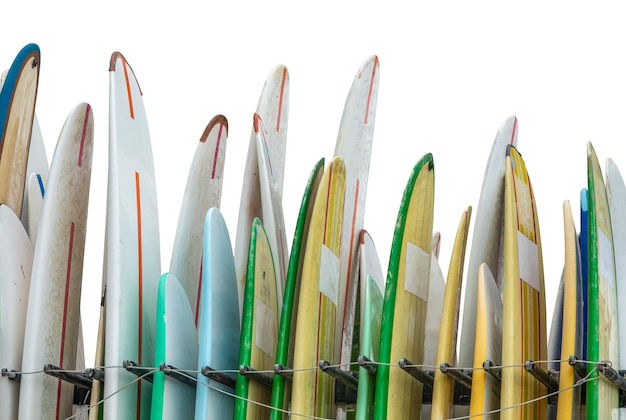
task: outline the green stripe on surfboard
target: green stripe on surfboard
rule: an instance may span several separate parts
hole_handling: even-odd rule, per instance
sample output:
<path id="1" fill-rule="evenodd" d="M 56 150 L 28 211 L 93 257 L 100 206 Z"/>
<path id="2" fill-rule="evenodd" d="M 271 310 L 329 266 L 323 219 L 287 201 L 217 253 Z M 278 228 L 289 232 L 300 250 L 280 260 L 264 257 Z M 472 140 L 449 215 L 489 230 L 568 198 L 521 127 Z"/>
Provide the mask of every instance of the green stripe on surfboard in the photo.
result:
<path id="1" fill-rule="evenodd" d="M 425 334 L 425 323 L 431 255 L 434 204 L 434 164 L 432 154 L 428 153 L 417 162 L 408 181 L 400 206 L 392 243 L 382 316 L 380 359 L 381 364 L 377 369 L 374 417 L 378 419 L 393 418 L 419 418 L 421 409 L 422 384 L 398 369 L 391 369 L 388 363 L 397 363 L 400 358 L 406 358 L 412 363 L 421 364 L 424 356 L 423 345 Z M 403 343 L 410 345 L 402 345 L 398 339 L 403 336 Z M 415 325 L 409 325 L 409 320 L 415 321 Z M 392 395 L 393 403 L 389 403 Z"/>

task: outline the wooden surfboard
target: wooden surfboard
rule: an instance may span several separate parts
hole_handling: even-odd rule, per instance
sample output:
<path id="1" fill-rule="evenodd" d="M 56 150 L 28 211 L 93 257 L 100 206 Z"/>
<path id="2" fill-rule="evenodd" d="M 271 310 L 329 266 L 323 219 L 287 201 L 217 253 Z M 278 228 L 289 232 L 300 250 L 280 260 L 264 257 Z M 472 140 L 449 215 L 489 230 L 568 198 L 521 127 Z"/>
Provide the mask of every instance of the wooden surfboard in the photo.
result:
<path id="1" fill-rule="evenodd" d="M 359 298 L 360 306 L 360 354 L 375 362 L 379 359 L 380 338 L 383 304 L 383 292 L 385 288 L 385 278 L 383 274 L 377 251 L 372 238 L 367 231 L 362 229 L 359 240 L 359 258 L 360 294 Z M 363 367 L 360 367 L 355 414 L 355 419 L 359 420 L 372 419 L 374 412 L 374 394 L 376 377 Z"/>
<path id="2" fill-rule="evenodd" d="M 202 284 L 201 266 L 202 260 L 202 239 L 203 230 L 198 227 L 203 225 L 208 208 L 220 206 L 228 131 L 228 121 L 223 115 L 214 116 L 206 127 L 197 146 L 190 169 L 184 194 L 182 200 L 170 264 L 170 273 L 178 279 L 185 291 L 194 314 L 195 323 L 197 324 L 199 315 L 199 300 Z"/>
<path id="3" fill-rule="evenodd" d="M 342 370 L 350 370 L 349 364 L 357 355 L 351 353 L 358 348 L 358 340 L 353 347 L 354 323 L 358 285 L 358 266 L 357 259 L 359 234 L 363 227 L 367 189 L 380 75 L 379 57 L 372 55 L 362 62 L 354 78 L 345 102 L 333 156 L 339 156 L 344 160 L 346 168 L 345 201 L 341 230 L 340 270 L 341 278 L 339 293 L 337 341 L 340 344 Z M 340 405 L 337 415 L 343 418 L 346 408 Z"/>
<path id="4" fill-rule="evenodd" d="M 472 207 L 468 207 L 463 213 L 457 231 L 452 251 L 445 289 L 439 333 L 435 367 L 445 363 L 453 367 L 457 365 L 457 357 L 456 350 L 461 291 L 462 287 L 465 253 Z M 437 368 L 435 371 L 432 398 L 431 419 L 445 419 L 453 417 L 454 380 Z M 433 303 L 429 300 L 429 306 Z"/>
<path id="5" fill-rule="evenodd" d="M 502 349 L 502 366 L 501 399 L 502 419 L 527 418 L 542 419 L 547 416 L 547 402 L 545 398 L 532 403 L 526 403 L 546 395 L 547 391 L 546 387 L 526 371 L 523 366 L 526 361 L 545 361 L 547 357 L 547 343 L 545 293 L 541 244 L 539 226 L 533 190 L 523 159 L 514 146 L 508 146 L 507 151 L 505 178 L 504 259 Z M 540 367 L 547 371 L 546 363 L 539 363 Z"/>
<path id="6" fill-rule="evenodd" d="M 37 243 L 34 249 L 33 266 L 22 363 L 22 369 L 29 372 L 41 371 L 44 365 L 51 364 L 62 369 L 75 370 L 76 366 L 84 253 L 93 148 L 93 116 L 91 106 L 83 102 L 70 112 L 61 131 L 51 163 L 45 199 L 43 205 Z M 65 418 L 71 415 L 74 386 L 68 382 L 41 373 L 23 376 L 21 383 L 19 416 L 24 419 L 42 418 Z"/>
<path id="7" fill-rule="evenodd" d="M 475 317 L 476 333 L 474 349 L 474 356 L 469 415 L 475 418 L 490 419 L 492 415 L 497 418 L 500 405 L 500 381 L 483 369 L 483 362 L 490 361 L 495 366 L 501 366 L 502 358 L 502 320 L 503 314 L 502 299 L 496 282 L 487 264 L 483 263 L 478 268 L 476 302 L 476 313 Z"/>
<path id="8" fill-rule="evenodd" d="M 338 364 L 340 360 L 340 349 L 336 333 L 339 303 L 339 291 L 340 277 L 339 256 L 345 188 L 345 165 L 341 157 L 336 157 L 327 167 L 322 177 L 315 201 L 306 244 L 297 317 L 293 371 L 291 415 L 317 416 L 330 418 L 335 414 L 334 397 L 334 380 L 328 375 L 312 368 L 318 365 L 319 360 L 324 360 L 331 364 Z"/>
<path id="9" fill-rule="evenodd" d="M 504 184 L 506 149 L 509 144 L 517 145 L 518 123 L 516 117 L 510 117 L 500 127 L 493 142 L 486 166 L 478 204 L 475 215 L 475 220 L 469 254 L 466 282 L 464 288 L 464 303 L 462 320 L 459 362 L 460 367 L 472 367 L 474 362 L 473 351 L 475 340 L 475 327 L 473 323 L 476 316 L 475 298 L 478 268 L 483 262 L 487 264 L 501 290 L 503 268 L 502 247 L 502 238 L 504 214 Z"/>
<path id="10" fill-rule="evenodd" d="M 278 326 L 278 290 L 281 286 L 276 274 L 269 239 L 259 218 L 255 218 L 253 222 L 250 241 L 247 280 L 245 291 L 239 354 L 239 366 L 247 366 L 257 371 L 261 371 L 270 378 L 274 378 L 272 372 L 276 355 L 276 349 Z M 240 373 L 237 377 L 234 419 L 267 419 L 269 415 L 269 407 L 271 400 L 271 387 L 256 380 L 252 377 Z"/>
<path id="11" fill-rule="evenodd" d="M 182 370 L 189 375 L 195 376 L 192 372 L 196 370 L 198 357 L 198 338 L 193 311 L 189 303 L 186 292 L 176 277 L 168 272 L 161 276 L 158 290 L 155 341 L 155 351 L 154 360 L 156 370 L 162 364 Z M 196 389 L 189 385 L 167 375 L 162 371 L 154 372 L 152 396 L 151 419 L 189 419 L 194 418 Z"/>
<path id="12" fill-rule="evenodd" d="M 104 415 L 113 418 L 149 418 L 152 392 L 150 381 L 138 380 L 137 376 L 119 367 L 127 360 L 149 368 L 153 367 L 157 293 L 160 276 L 160 247 L 156 187 L 149 129 L 142 94 L 133 70 L 120 52 L 114 52 L 111 57 L 109 71 L 110 78 L 109 103 L 109 163 L 108 180 L 105 263 L 106 310 L 105 365 L 111 367 L 105 370 L 106 379 L 104 387 Z"/>
<path id="13" fill-rule="evenodd" d="M 36 102 L 40 65 L 40 50 L 36 44 L 28 44 L 18 53 L 7 74 L 0 93 L 0 202 L 8 205 L 20 218 L 22 209 L 25 180 L 27 176 L 26 171 Z"/>
<path id="14" fill-rule="evenodd" d="M 397 363 L 401 359 L 407 359 L 411 364 L 421 365 L 423 361 L 425 331 L 433 226 L 434 202 L 434 162 L 430 152 L 417 162 L 410 176 L 402 198 L 393 238 L 386 285 L 381 330 L 380 363 L 377 369 L 374 418 L 407 419 L 419 418 L 421 410 L 423 384 L 398 368 L 387 365 Z"/>
<path id="15" fill-rule="evenodd" d="M 239 302 L 234 262 L 230 238 L 226 223 L 219 209 L 214 207 L 208 210 L 205 218 L 203 242 L 203 286 L 200 297 L 200 316 L 198 326 L 199 351 L 197 368 L 199 371 L 206 366 L 218 371 L 226 371 L 235 383 L 235 373 L 238 369 L 238 361 L 240 342 L 240 333 Z M 217 419 L 232 418 L 234 409 L 234 389 L 203 375 L 198 375 L 195 410 L 196 418 L 207 419 Z"/>
<path id="16" fill-rule="evenodd" d="M 286 67 L 282 65 L 277 65 L 270 71 L 262 90 L 255 114 L 245 166 L 235 242 L 234 258 L 238 281 L 238 290 L 240 302 L 240 314 L 243 308 L 243 300 L 246 278 L 248 251 L 252 222 L 255 217 L 260 217 L 265 224 L 265 216 L 262 209 L 262 202 L 257 145 L 257 133 L 254 122 L 258 116 L 264 123 L 267 128 L 265 145 L 268 149 L 267 153 L 272 157 L 272 180 L 274 190 L 280 192 L 280 202 L 282 202 L 282 195 L 287 132 L 289 95 L 289 75 Z M 284 253 L 288 252 L 285 243 Z"/>
<path id="17" fill-rule="evenodd" d="M 320 158 L 315 165 L 307 182 L 301 203 L 292 244 L 283 298 L 283 304 L 281 312 L 276 352 L 276 364 L 288 368 L 293 366 L 293 362 L 296 330 L 297 311 L 306 245 L 314 203 L 324 169 L 324 158 Z M 270 416 L 271 420 L 287 419 L 289 404 L 291 400 L 291 382 L 280 375 L 275 375 L 272 388 L 272 396 L 271 407 L 277 409 L 271 411 Z"/>
<path id="18" fill-rule="evenodd" d="M 0 342 L 4 344 L 0 348 L 0 369 L 18 372 L 22 371 L 22 360 L 27 308 L 32 269 L 33 253 L 32 245 L 22 223 L 12 209 L 5 205 L 0 204 Z M 0 404 L 4 417 L 11 420 L 18 419 L 18 411 L 20 382 L 3 375 L 0 378 Z"/>
<path id="19" fill-rule="evenodd" d="M 587 145 L 588 201 L 588 218 L 589 228 L 588 245 L 589 249 L 588 258 L 588 312 L 587 359 L 593 362 L 610 360 L 614 366 L 619 366 L 619 347 L 615 269 L 612 228 L 608 201 L 603 177 L 595 151 L 590 141 Z M 593 364 L 588 364 L 588 370 L 593 377 L 599 378 L 586 383 L 586 412 L 588 418 L 610 418 L 619 404 L 618 388 L 597 372 Z"/>

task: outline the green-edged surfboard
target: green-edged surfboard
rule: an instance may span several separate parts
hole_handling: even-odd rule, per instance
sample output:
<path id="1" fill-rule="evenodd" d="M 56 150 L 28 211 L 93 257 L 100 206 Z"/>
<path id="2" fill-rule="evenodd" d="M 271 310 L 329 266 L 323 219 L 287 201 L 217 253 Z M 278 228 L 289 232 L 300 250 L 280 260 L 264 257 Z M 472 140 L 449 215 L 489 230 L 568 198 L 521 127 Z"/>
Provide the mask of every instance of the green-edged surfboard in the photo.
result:
<path id="1" fill-rule="evenodd" d="M 278 325 L 278 289 L 281 285 L 276 274 L 269 240 L 260 218 L 255 218 L 252 223 L 249 252 L 247 275 L 244 297 L 239 356 L 239 367 L 245 366 L 258 371 L 262 371 L 265 376 L 271 378 L 276 354 L 276 349 Z M 269 405 L 271 401 L 271 385 L 265 384 L 250 375 L 244 375 L 240 372 L 237 377 L 236 384 L 236 398 L 233 418 L 237 420 L 252 419 L 267 419 L 269 415 Z"/>
<path id="2" fill-rule="evenodd" d="M 379 356 L 381 364 L 377 369 L 375 400 L 375 419 L 414 419 L 420 417 L 422 401 L 422 384 L 400 369 L 389 365 L 397 363 L 401 359 L 407 359 L 410 363 L 419 365 L 423 362 L 424 352 L 425 322 L 427 307 L 433 226 L 434 204 L 434 164 L 432 156 L 429 152 L 416 163 L 405 188 L 397 218 L 391 249 L 383 309 L 381 332 L 381 343 Z"/>
<path id="3" fill-rule="evenodd" d="M 283 297 L 276 352 L 276 364 L 286 368 L 293 367 L 296 319 L 305 250 L 314 203 L 324 169 L 324 158 L 321 158 L 315 165 L 309 177 L 301 203 L 292 244 Z M 271 407 L 278 409 L 270 412 L 270 419 L 275 420 L 288 417 L 287 412 L 291 397 L 291 381 L 280 375 L 275 375 L 273 380 Z"/>

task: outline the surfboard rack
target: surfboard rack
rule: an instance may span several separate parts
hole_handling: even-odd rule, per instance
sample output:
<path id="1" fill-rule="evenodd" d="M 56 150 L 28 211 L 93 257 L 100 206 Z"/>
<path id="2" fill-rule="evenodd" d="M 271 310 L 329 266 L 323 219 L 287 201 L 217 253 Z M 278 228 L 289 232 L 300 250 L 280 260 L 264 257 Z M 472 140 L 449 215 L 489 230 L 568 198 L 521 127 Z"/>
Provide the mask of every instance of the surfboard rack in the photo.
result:
<path id="1" fill-rule="evenodd" d="M 336 379 L 335 386 L 335 404 L 355 404 L 358 386 L 359 371 L 346 371 L 332 365 L 324 360 L 319 360 L 318 367 L 322 372 L 327 374 Z"/>
<path id="2" fill-rule="evenodd" d="M 249 366 L 245 365 L 241 365 L 239 369 L 239 373 L 243 376 L 249 377 L 251 379 L 262 385 L 271 389 L 273 386 L 273 378 L 267 374 L 260 372 L 253 368 Z"/>
<path id="3" fill-rule="evenodd" d="M 581 378 L 585 377 L 587 374 L 587 368 L 586 364 L 580 361 L 580 359 L 574 355 L 570 355 L 568 359 L 568 361 L 569 365 L 574 367 L 576 374 Z"/>
<path id="4" fill-rule="evenodd" d="M 471 391 L 472 385 L 472 376 L 465 372 L 459 369 L 455 368 L 451 366 L 446 362 L 442 362 L 440 365 L 440 371 L 445 374 L 450 376 L 456 383 Z"/>
<path id="5" fill-rule="evenodd" d="M 85 376 L 90 379 L 93 380 L 98 380 L 99 382 L 104 383 L 105 379 L 105 374 L 104 370 L 92 368 L 87 368 L 85 371 Z"/>
<path id="6" fill-rule="evenodd" d="M 294 380 L 293 379 L 293 369 L 291 369 L 280 364 L 275 364 L 274 367 L 274 373 L 275 375 L 279 375 L 290 381 Z"/>
<path id="7" fill-rule="evenodd" d="M 153 382 L 153 372 L 150 371 L 145 367 L 133 361 L 129 360 L 123 360 L 123 368 L 129 372 L 134 374 L 138 377 L 147 381 L 151 383 Z"/>
<path id="8" fill-rule="evenodd" d="M 195 389 L 197 385 L 197 378 L 187 373 L 180 370 L 174 366 L 165 363 L 161 363 L 159 366 L 160 371 L 164 372 L 168 376 Z"/>
<path id="9" fill-rule="evenodd" d="M 412 362 L 405 358 L 399 359 L 398 365 L 400 368 L 412 376 L 423 384 L 427 386 L 432 390 L 434 383 L 434 372 L 430 371 L 427 371 L 415 366 Z"/>
<path id="10" fill-rule="evenodd" d="M 21 375 L 18 371 L 5 368 L 2 368 L 0 372 L 1 372 L 0 375 L 4 377 L 7 377 L 8 379 L 19 383 L 21 380 Z"/>
<path id="11" fill-rule="evenodd" d="M 46 374 L 72 384 L 74 386 L 73 397 L 73 404 L 78 405 L 84 405 L 88 404 L 90 398 L 92 385 L 92 379 L 89 378 L 86 371 L 82 372 L 68 371 L 51 364 L 45 364 L 42 371 Z"/>
<path id="12" fill-rule="evenodd" d="M 363 355 L 359 355 L 357 360 L 360 367 L 363 367 L 370 375 L 375 376 L 376 376 L 377 372 L 377 367 L 375 363 L 370 359 Z"/>
<path id="13" fill-rule="evenodd" d="M 554 374 L 542 368 L 535 362 L 531 360 L 527 360 L 524 364 L 525 370 L 547 387 L 549 393 L 553 393 L 558 391 L 559 387 L 558 380 L 554 378 Z"/>
<path id="14" fill-rule="evenodd" d="M 595 364 L 595 366 L 598 370 L 602 374 L 622 391 L 626 391 L 626 379 L 622 373 L 612 368 L 611 363 L 607 361 L 603 361 Z"/>
<path id="15" fill-rule="evenodd" d="M 201 374 L 206 377 L 210 379 L 220 383 L 234 390 L 236 386 L 236 379 L 231 376 L 224 373 L 216 370 L 208 366 L 204 366 L 201 370 Z"/>
<path id="16" fill-rule="evenodd" d="M 491 360 L 485 360 L 483 363 L 483 370 L 490 375 L 500 383 L 501 381 L 501 368 L 500 366 L 496 366 Z"/>

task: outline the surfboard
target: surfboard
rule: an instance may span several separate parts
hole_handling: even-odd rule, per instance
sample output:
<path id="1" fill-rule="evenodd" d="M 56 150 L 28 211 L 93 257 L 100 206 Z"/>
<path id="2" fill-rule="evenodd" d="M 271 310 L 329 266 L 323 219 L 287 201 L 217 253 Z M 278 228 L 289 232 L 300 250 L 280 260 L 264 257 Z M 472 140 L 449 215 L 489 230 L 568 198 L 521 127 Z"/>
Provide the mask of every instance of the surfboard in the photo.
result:
<path id="1" fill-rule="evenodd" d="M 441 234 L 438 230 L 433 233 L 432 248 L 432 253 L 438 260 L 440 251 L 441 243 Z"/>
<path id="2" fill-rule="evenodd" d="M 569 200 L 565 200 L 563 204 L 564 238 L 564 267 L 562 281 L 562 286 L 559 290 L 561 304 L 557 303 L 554 308 L 561 308 L 560 321 L 560 327 L 555 330 L 561 334 L 559 341 L 560 345 L 558 360 L 566 361 L 572 354 L 580 358 L 582 353 L 583 336 L 582 329 L 583 325 L 584 309 L 582 296 L 582 277 L 579 245 Z M 577 380 L 574 367 L 565 362 L 561 362 L 559 368 L 559 392 L 556 407 L 556 419 L 561 420 L 579 418 L 581 414 L 581 387 L 574 387 Z"/>
<path id="3" fill-rule="evenodd" d="M 233 254 L 229 233 L 223 216 L 218 208 L 214 207 L 208 210 L 204 221 L 202 276 L 203 287 L 200 294 L 200 316 L 198 326 L 198 335 L 199 347 L 197 368 L 199 371 L 206 366 L 219 371 L 225 371 L 235 381 L 235 373 L 238 369 L 240 338 L 239 300 Z M 217 419 L 232 418 L 234 409 L 234 389 L 203 375 L 198 375 L 198 382 L 196 390 L 195 414 L 197 419 Z"/>
<path id="4" fill-rule="evenodd" d="M 190 376 L 196 376 L 192 372 L 196 370 L 198 357 L 198 337 L 195 323 L 194 314 L 188 300 L 186 291 L 174 275 L 166 273 L 161 276 L 158 291 L 156 314 L 155 349 L 154 362 L 157 370 L 161 364 L 173 367 Z M 196 388 L 167 375 L 162 370 L 154 373 L 153 379 L 151 419 L 190 419 L 194 417 Z"/>
<path id="5" fill-rule="evenodd" d="M 0 92 L 0 142 L 1 146 L 0 167 L 0 202 L 8 205 L 20 218 L 22 207 L 27 163 L 36 102 L 40 65 L 40 50 L 36 44 L 28 44 L 21 49 L 14 60 L 6 76 Z"/>
<path id="6" fill-rule="evenodd" d="M 288 116 L 289 92 L 289 75 L 286 67 L 282 65 L 276 65 L 270 72 L 262 89 L 255 114 L 261 119 L 268 128 L 265 144 L 272 159 L 272 165 L 274 189 L 280 192 L 281 201 L 283 184 Z M 262 211 L 262 203 L 257 145 L 257 134 L 253 118 L 253 125 L 245 164 L 234 251 L 235 265 L 238 281 L 238 289 L 240 304 L 240 314 L 242 313 L 244 292 L 246 281 L 246 276 L 249 242 L 252 223 L 255 217 L 260 217 L 265 224 L 265 218 Z"/>
<path id="7" fill-rule="evenodd" d="M 593 362 L 609 360 L 615 366 L 619 366 L 619 349 L 616 277 L 611 220 L 606 190 L 598 159 L 592 144 L 588 141 L 587 148 L 588 201 L 588 218 L 589 228 L 588 245 L 589 249 L 588 276 L 588 331 L 587 358 Z M 599 374 L 593 364 L 588 364 L 588 371 L 596 380 L 588 381 L 586 387 L 586 412 L 588 418 L 610 418 L 619 404 L 618 388 Z"/>
<path id="8" fill-rule="evenodd" d="M 526 371 L 523 366 L 526 361 L 546 361 L 547 354 L 546 309 L 542 254 L 539 226 L 533 189 L 523 159 L 515 147 L 510 145 L 507 150 L 505 177 L 504 259 L 502 346 L 502 375 L 500 404 L 502 409 L 501 419 L 524 418 L 543 419 L 547 414 L 547 400 L 538 398 L 546 395 L 547 391 L 546 387 Z M 545 363 L 538 363 L 541 368 L 548 369 Z M 536 399 L 540 399 L 532 403 L 526 403 Z"/>
<path id="9" fill-rule="evenodd" d="M 51 163 L 46 196 L 43 205 L 37 243 L 34 249 L 33 266 L 26 323 L 22 369 L 28 372 L 41 371 L 44 365 L 51 364 L 62 369 L 75 370 L 78 341 L 81 293 L 93 146 L 94 121 L 91 106 L 82 102 L 70 112 L 60 133 Z M 65 418 L 71 415 L 74 388 L 72 384 L 42 373 L 31 375 L 24 375 L 21 380 L 19 417 L 24 419 L 45 418 Z"/>
<path id="10" fill-rule="evenodd" d="M 189 172 L 186 186 L 181 205 L 170 265 L 170 273 L 178 279 L 185 291 L 194 313 L 195 324 L 197 324 L 199 313 L 199 299 L 201 288 L 202 239 L 203 229 L 197 228 L 203 225 L 208 208 L 220 206 L 228 131 L 228 121 L 223 115 L 217 115 L 211 119 L 204 131 L 196 148 Z"/>
<path id="11" fill-rule="evenodd" d="M 239 355 L 239 366 L 246 366 L 271 378 L 275 359 L 278 327 L 278 290 L 281 286 L 276 274 L 270 243 L 262 223 L 259 218 L 255 218 L 253 222 L 250 241 L 247 277 L 244 299 L 244 308 L 242 322 Z M 272 388 L 251 376 L 239 373 L 237 377 L 234 419 L 268 419 Z"/>
<path id="12" fill-rule="evenodd" d="M 24 228 L 18 216 L 8 206 L 0 204 L 0 342 L 4 344 L 0 345 L 0 369 L 18 372 L 22 371 L 22 360 L 27 307 L 31 276 L 33 253 L 32 245 Z M 2 409 L 3 417 L 13 420 L 18 418 L 18 411 L 20 382 L 11 379 L 3 374 L 0 378 L 0 405 Z"/>
<path id="13" fill-rule="evenodd" d="M 359 355 L 353 354 L 353 349 L 358 349 L 358 339 L 353 346 L 354 324 L 358 285 L 358 264 L 357 259 L 359 234 L 363 227 L 368 180 L 380 74 L 379 58 L 373 54 L 362 62 L 354 78 L 345 102 L 333 156 L 339 156 L 344 160 L 346 169 L 345 199 L 344 212 L 342 219 L 340 253 L 340 276 L 339 301 L 337 321 L 338 325 L 336 342 L 340 344 L 341 360 L 341 369 L 350 370 L 350 363 Z M 346 407 L 339 404 L 337 416 L 344 417 Z"/>
<path id="14" fill-rule="evenodd" d="M 468 207 L 462 214 L 457 231 L 452 251 L 445 287 L 444 297 L 441 312 L 441 317 L 435 365 L 440 366 L 443 362 L 454 367 L 457 363 L 456 343 L 457 339 L 460 304 L 466 246 L 472 207 Z M 434 375 L 431 415 L 431 419 L 445 419 L 453 417 L 454 380 L 437 368 Z M 429 299 L 429 306 L 433 303 Z"/>
<path id="15" fill-rule="evenodd" d="M 39 198 L 43 196 L 43 187 L 38 194 L 34 194 L 35 190 L 31 193 L 31 178 L 34 174 L 45 180 L 47 177 L 49 166 L 46 152 L 41 131 L 36 114 L 34 116 L 33 125 L 27 163 L 21 215 L 21 219 L 33 243 L 35 243 L 39 217 L 41 208 L 42 200 Z M 31 205 L 30 200 L 35 200 L 37 204 Z M 32 207 L 34 214 L 29 213 Z"/>
<path id="16" fill-rule="evenodd" d="M 464 293 L 459 360 L 459 366 L 468 368 L 473 366 L 474 361 L 473 352 L 475 341 L 475 329 L 474 320 L 476 316 L 476 285 L 479 265 L 486 262 L 501 290 L 503 267 L 502 246 L 504 212 L 504 184 L 506 149 L 509 144 L 517 145 L 518 125 L 517 118 L 513 116 L 505 120 L 497 132 L 488 158 L 476 212 L 467 268 L 467 277 L 464 287 Z"/>
<path id="17" fill-rule="evenodd" d="M 626 306 L 626 273 L 626 261 L 622 256 L 626 256 L 626 187 L 617 165 L 611 158 L 607 158 L 606 163 L 606 188 L 610 211 L 615 260 L 615 275 L 617 287 L 617 305 L 619 333 L 619 359 L 620 361 L 619 370 L 626 370 Z"/>
<path id="18" fill-rule="evenodd" d="M 378 359 L 380 343 L 380 331 L 382 318 L 383 294 L 385 287 L 385 280 L 375 245 L 371 236 L 366 230 L 361 230 L 359 238 L 359 272 L 360 334 L 359 353 L 375 363 Z M 356 420 L 372 419 L 374 412 L 374 402 L 375 376 L 364 367 L 360 367 L 355 414 Z"/>
<path id="19" fill-rule="evenodd" d="M 582 188 L 580 194 L 580 232 L 578 237 L 581 255 L 581 262 L 582 282 L 583 286 L 582 291 L 583 304 L 584 308 L 583 325 L 583 342 L 582 359 L 587 361 L 587 334 L 588 330 L 587 326 L 588 318 L 588 310 L 589 306 L 588 301 L 588 275 L 589 251 L 588 240 L 589 236 L 588 199 L 588 192 L 587 188 Z"/>
<path id="20" fill-rule="evenodd" d="M 25 209 L 22 214 L 22 221 L 34 247 L 36 243 L 40 217 L 43 205 L 43 200 L 45 193 L 45 185 L 47 182 L 47 175 L 33 171 L 28 178 L 26 185 L 27 190 L 25 196 L 24 203 L 26 204 Z"/>
<path id="21" fill-rule="evenodd" d="M 275 178 L 280 175 L 275 173 L 273 167 L 273 158 L 271 149 L 268 145 L 268 131 L 259 115 L 255 113 L 254 120 L 254 130 L 256 134 L 260 186 L 264 229 L 268 238 L 276 277 L 278 285 L 277 294 L 278 309 L 282 308 L 283 291 L 289 258 L 282 205 L 282 192 L 277 189 L 282 185 L 282 181 Z"/>
<path id="22" fill-rule="evenodd" d="M 281 312 L 276 351 L 276 364 L 288 368 L 293 366 L 297 305 L 300 293 L 300 288 L 305 250 L 314 203 L 324 169 L 324 157 L 316 162 L 308 179 L 302 199 L 294 233 L 283 297 L 283 304 Z M 270 420 L 287 419 L 289 404 L 291 400 L 291 382 L 280 375 L 275 375 L 272 386 L 272 396 L 271 405 L 273 409 L 270 413 Z"/>
<path id="23" fill-rule="evenodd" d="M 406 373 L 389 365 L 397 363 L 401 359 L 407 359 L 411 364 L 421 365 L 423 361 L 425 331 L 433 226 L 434 204 L 434 164 L 432 156 L 429 152 L 417 162 L 408 180 L 401 202 L 394 231 L 388 268 L 381 328 L 380 364 L 377 369 L 374 418 L 406 419 L 419 418 L 421 410 L 423 385 Z"/>
<path id="24" fill-rule="evenodd" d="M 150 382 L 138 379 L 136 375 L 121 368 L 124 361 L 128 360 L 149 368 L 153 366 L 157 292 L 160 275 L 160 246 L 155 177 L 149 130 L 142 94 L 133 70 L 120 52 L 114 52 L 111 57 L 109 71 L 110 78 L 109 99 L 109 160 L 106 227 L 105 272 L 106 301 L 105 366 L 106 381 L 104 387 L 104 415 L 113 418 L 148 418 L 150 414 L 152 387 Z"/>
<path id="25" fill-rule="evenodd" d="M 303 415 L 331 418 L 335 414 L 334 395 L 334 381 L 332 377 L 311 367 L 316 367 L 321 359 L 331 364 L 338 364 L 340 360 L 340 347 L 337 341 L 337 318 L 341 316 L 339 312 L 340 256 L 341 224 L 345 192 L 345 165 L 341 157 L 335 157 L 325 170 L 315 200 L 306 245 L 298 306 L 294 354 L 291 410 L 292 416 Z"/>
<path id="26" fill-rule="evenodd" d="M 502 299 L 496 282 L 487 264 L 483 263 L 478 267 L 475 322 L 476 330 L 474 349 L 474 356 L 469 414 L 473 418 L 490 419 L 492 415 L 497 418 L 500 405 L 500 381 L 483 369 L 483 363 L 488 360 L 495 366 L 502 366 L 502 328 L 503 308 Z"/>

